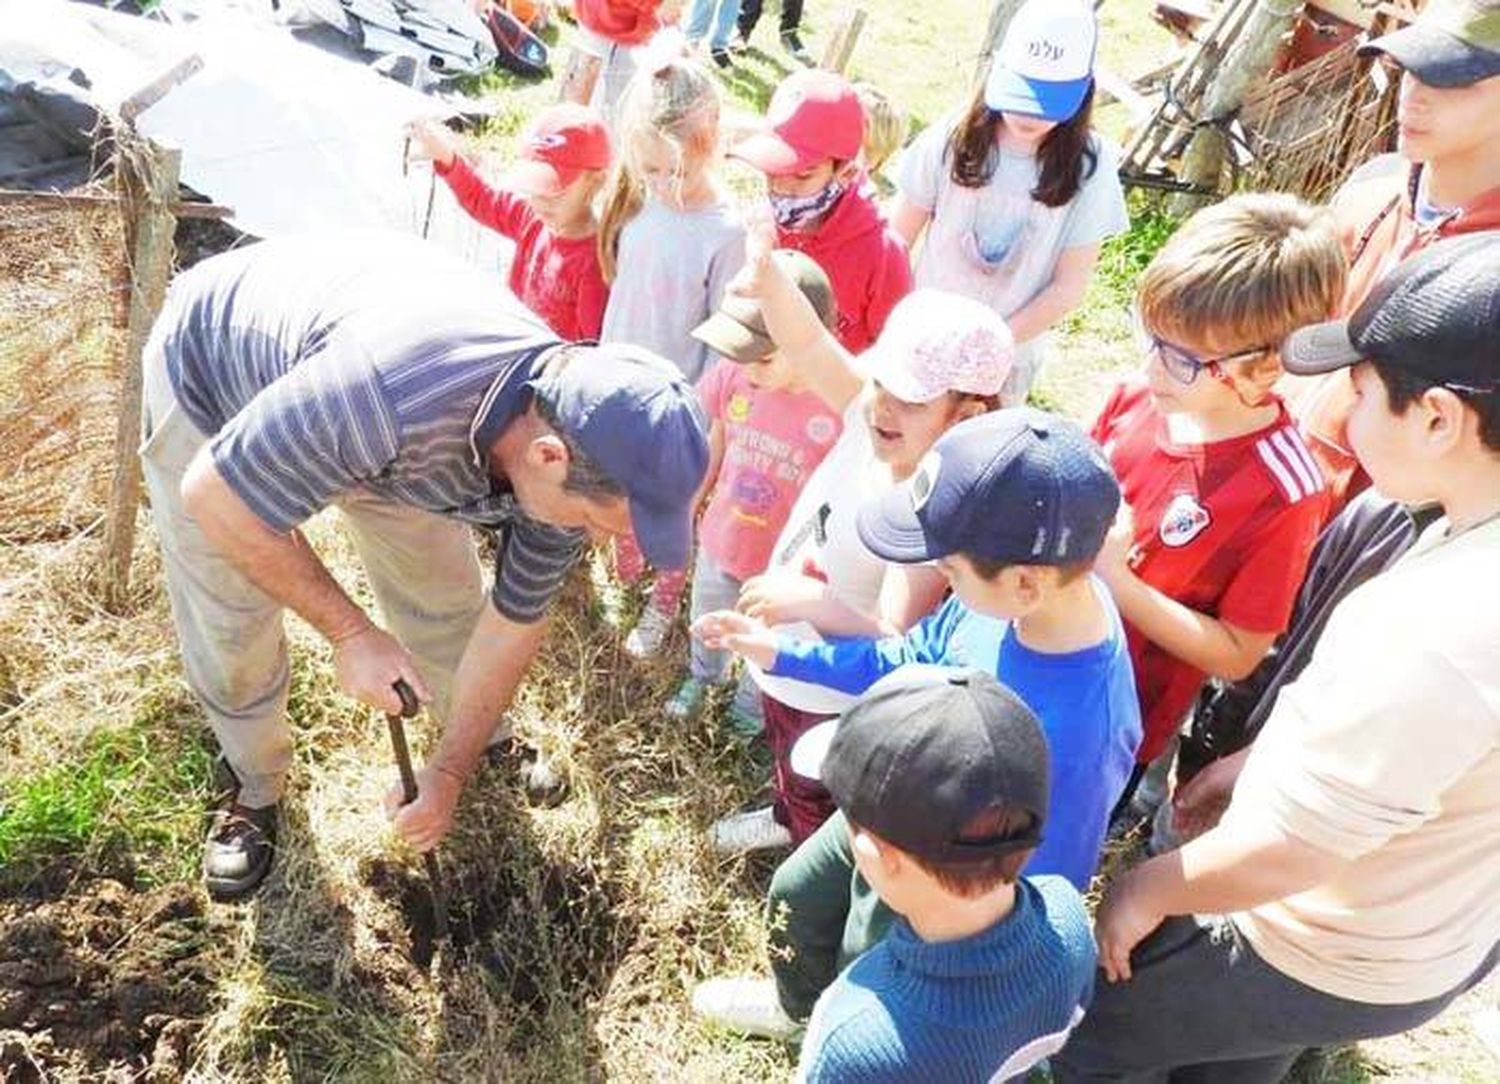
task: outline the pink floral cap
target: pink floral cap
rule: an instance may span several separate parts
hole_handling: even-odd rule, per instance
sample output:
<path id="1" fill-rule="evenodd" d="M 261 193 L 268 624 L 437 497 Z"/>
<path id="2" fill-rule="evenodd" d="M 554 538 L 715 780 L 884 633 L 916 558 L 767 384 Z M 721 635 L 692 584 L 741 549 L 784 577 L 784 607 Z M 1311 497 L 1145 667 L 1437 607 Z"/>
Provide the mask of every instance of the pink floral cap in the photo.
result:
<path id="1" fill-rule="evenodd" d="M 1015 343 L 1006 322 L 994 310 L 969 298 L 936 289 L 919 289 L 906 296 L 891 310 L 879 339 L 861 358 L 865 372 L 891 394 L 905 402 L 917 404 L 932 402 L 948 391 L 987 396 L 999 394 L 1015 360 Z"/>

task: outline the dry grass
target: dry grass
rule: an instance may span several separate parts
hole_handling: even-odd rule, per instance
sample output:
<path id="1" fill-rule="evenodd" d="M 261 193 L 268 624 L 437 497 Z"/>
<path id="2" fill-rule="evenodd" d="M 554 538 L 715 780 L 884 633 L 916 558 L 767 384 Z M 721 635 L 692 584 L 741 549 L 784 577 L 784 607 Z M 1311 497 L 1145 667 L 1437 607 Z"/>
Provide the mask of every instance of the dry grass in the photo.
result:
<path id="1" fill-rule="evenodd" d="M 432 968 L 418 965 L 425 921 L 422 866 L 390 837 L 377 802 L 393 775 L 382 720 L 352 706 L 335 690 L 326 650 L 298 621 L 289 622 L 295 671 L 291 710 L 297 750 L 277 871 L 255 903 L 211 907 L 215 948 L 200 959 L 210 1010 L 190 1023 L 189 1076 L 204 1080 L 759 1081 L 786 1077 L 792 1057 L 776 1044 L 742 1042 L 699 1025 L 687 1007 L 691 984 L 711 974 L 765 970 L 761 903 L 770 863 L 718 862 L 702 843 L 708 822 L 754 797 L 765 780 L 765 762 L 708 718 L 685 728 L 666 725 L 658 712 L 684 661 L 680 632 L 667 661 L 645 668 L 626 657 L 579 576 L 560 605 L 551 638 L 514 711 L 520 730 L 569 766 L 575 790 L 557 810 L 529 810 L 493 772 L 471 784 L 454 835 L 441 850 L 460 933 L 474 941 L 466 957 L 441 949 Z M 134 595 L 118 616 L 94 603 L 91 582 L 100 544 L 93 533 L 30 546 L 0 544 L 0 900 L 74 899 L 83 884 L 104 875 L 138 886 L 195 880 L 202 811 L 212 788 L 203 718 L 182 685 L 149 524 L 138 539 Z M 941 0 L 920 12 L 880 0 L 855 67 L 907 98 L 918 121 L 938 117 L 951 96 L 927 60 L 960 83 L 973 58 L 943 43 L 976 31 L 973 5 Z M 1066 326 L 1040 390 L 1048 403 L 1090 417 L 1111 377 L 1132 360 L 1124 319 L 1130 276 L 1154 242 L 1145 232 L 1115 248 L 1080 317 Z M 1495 993 L 1494 984 L 1443 1020 L 1411 1037 L 1370 1044 L 1302 1080 L 1492 1080 L 1495 1073 L 1464 1022 Z M 369 604 L 358 562 L 333 518 L 315 521 L 311 538 L 342 582 Z M 506 107 L 489 135 L 498 144 L 551 89 L 505 89 Z M 0 1077 L 13 1051 L 40 1058 L 40 1040 L 7 1031 L 4 988 L 0 988 Z M 778 66 L 771 58 L 733 90 L 748 108 L 762 103 Z M 146 1062 L 59 1070 L 57 1078 L 130 1079 Z M 1130 35 L 1106 38 L 1119 70 L 1133 70 Z M 1145 0 L 1122 0 L 1120 10 L 1135 22 Z M 432 737 L 418 724 L 411 732 L 419 752 Z"/>

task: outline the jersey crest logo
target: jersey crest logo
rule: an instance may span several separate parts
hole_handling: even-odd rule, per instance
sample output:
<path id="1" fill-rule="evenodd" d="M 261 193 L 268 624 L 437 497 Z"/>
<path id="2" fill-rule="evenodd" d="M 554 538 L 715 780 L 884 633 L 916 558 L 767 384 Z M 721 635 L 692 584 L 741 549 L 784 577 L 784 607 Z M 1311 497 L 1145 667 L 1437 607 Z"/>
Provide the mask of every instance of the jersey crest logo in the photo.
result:
<path id="1" fill-rule="evenodd" d="M 1180 548 L 1189 544 L 1211 524 L 1210 512 L 1199 503 L 1193 494 L 1182 493 L 1172 499 L 1162 516 L 1159 528 L 1159 536 L 1163 544 L 1170 548 Z"/>

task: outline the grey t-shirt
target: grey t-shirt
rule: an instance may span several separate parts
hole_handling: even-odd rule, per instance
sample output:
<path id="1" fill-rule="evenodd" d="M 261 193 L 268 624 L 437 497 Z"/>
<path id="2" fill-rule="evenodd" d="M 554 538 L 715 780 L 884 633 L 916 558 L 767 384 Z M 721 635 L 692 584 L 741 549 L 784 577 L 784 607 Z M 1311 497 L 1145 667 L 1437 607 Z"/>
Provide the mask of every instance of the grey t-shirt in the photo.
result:
<path id="1" fill-rule="evenodd" d="M 949 122 L 928 128 L 905 150 L 897 166 L 897 186 L 904 198 L 933 215 L 915 267 L 915 285 L 946 290 L 981 301 L 1006 318 L 1023 307 L 1051 282 L 1060 255 L 1066 249 L 1097 244 L 1128 229 L 1128 217 L 1118 170 L 1119 156 L 1116 147 L 1094 135 L 1090 145 L 1097 154 L 1097 165 L 1068 204 L 1053 209 L 1031 198 L 1040 172 L 1034 156 L 1003 149 L 996 151 L 996 167 L 988 184 L 974 189 L 958 185 L 950 178 L 951 160 L 945 147 L 958 119 L 950 117 Z"/>
<path id="2" fill-rule="evenodd" d="M 529 404 L 529 380 L 559 343 L 555 335 L 488 274 L 406 235 L 375 234 L 266 241 L 206 260 L 175 280 L 157 330 L 175 393 L 188 418 L 209 439 L 215 465 L 229 486 L 271 529 L 286 532 L 356 487 L 499 532 L 493 599 L 498 610 L 513 621 L 539 620 L 583 546 L 583 532 L 543 524 L 525 516 L 507 485 L 489 474 L 488 446 Z"/>
<path id="3" fill-rule="evenodd" d="M 745 231 L 730 207 L 722 205 L 696 211 L 675 211 L 653 198 L 648 198 L 640 212 L 625 225 L 620 234 L 616 274 L 602 326 L 600 341 L 632 343 L 649 349 L 676 364 L 688 380 L 695 383 L 706 369 L 711 352 L 706 345 L 691 337 L 691 330 L 716 311 L 725 287 L 745 261 Z"/>

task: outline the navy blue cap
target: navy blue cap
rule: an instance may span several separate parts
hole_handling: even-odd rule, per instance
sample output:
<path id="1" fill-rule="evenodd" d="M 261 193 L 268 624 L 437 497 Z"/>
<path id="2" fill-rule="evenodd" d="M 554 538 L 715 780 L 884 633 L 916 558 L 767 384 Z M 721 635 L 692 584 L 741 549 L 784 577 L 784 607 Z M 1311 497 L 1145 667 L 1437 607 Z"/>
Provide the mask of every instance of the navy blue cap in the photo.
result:
<path id="1" fill-rule="evenodd" d="M 833 723 L 820 724 L 832 731 L 817 773 L 848 819 L 913 856 L 950 863 L 976 862 L 1038 846 L 1050 801 L 1050 765 L 1046 738 L 1037 716 L 1016 694 L 981 669 L 918 665 L 903 666 L 871 687 Z M 1028 829 L 998 838 L 973 839 L 964 832 L 977 817 L 1002 803 L 1029 811 L 1034 819 Z"/>
<path id="2" fill-rule="evenodd" d="M 1065 565 L 1087 562 L 1097 556 L 1120 504 L 1120 488 L 1101 450 L 1074 422 L 1028 406 L 983 414 L 958 424 L 941 437 L 906 482 L 862 505 L 856 518 L 859 535 L 870 551 L 889 561 L 915 563 L 957 554 L 1010 564 Z"/>
<path id="3" fill-rule="evenodd" d="M 693 499 L 705 475 L 709 461 L 708 426 L 696 393 L 677 368 L 644 348 L 624 344 L 573 347 L 565 364 L 549 366 L 531 382 L 533 389 L 552 406 L 565 433 L 626 492 L 635 536 L 648 562 L 657 569 L 685 568 L 692 550 Z"/>
<path id="4" fill-rule="evenodd" d="M 1280 352 L 1284 369 L 1298 375 L 1321 374 L 1369 360 L 1406 371 L 1428 382 L 1475 394 L 1491 394 L 1500 391 L 1500 373 L 1495 346 L 1496 327 L 1500 327 L 1500 236 L 1488 230 L 1441 239 L 1399 263 L 1382 277 L 1350 317 L 1297 329 L 1284 341 Z"/>

